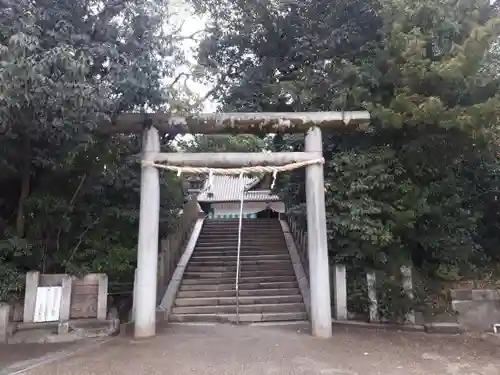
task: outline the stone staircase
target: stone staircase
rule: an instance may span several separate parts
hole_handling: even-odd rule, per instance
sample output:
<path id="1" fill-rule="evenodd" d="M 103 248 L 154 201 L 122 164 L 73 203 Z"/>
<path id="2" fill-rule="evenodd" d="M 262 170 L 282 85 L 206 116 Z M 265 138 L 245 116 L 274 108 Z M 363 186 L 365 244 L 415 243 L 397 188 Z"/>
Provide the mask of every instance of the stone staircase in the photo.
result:
<path id="1" fill-rule="evenodd" d="M 239 300 L 239 319 L 241 323 L 280 321 L 303 321 L 308 319 L 305 306 L 299 288 L 279 220 L 275 219 L 245 219 L 242 226 L 242 234 Z M 195 248 L 188 264 L 173 307 L 169 319 L 176 322 L 197 321 L 195 322 L 236 321 L 236 295 L 235 284 L 237 257 L 238 220 L 206 219 Z"/>

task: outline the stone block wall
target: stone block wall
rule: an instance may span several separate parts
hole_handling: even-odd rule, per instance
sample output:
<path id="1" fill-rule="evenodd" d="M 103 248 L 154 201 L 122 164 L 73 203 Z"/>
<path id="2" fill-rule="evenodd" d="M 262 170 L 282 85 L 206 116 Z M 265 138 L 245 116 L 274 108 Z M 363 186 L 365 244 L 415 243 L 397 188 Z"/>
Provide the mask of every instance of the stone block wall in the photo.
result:
<path id="1" fill-rule="evenodd" d="M 24 304 L 24 299 L 20 299 L 22 300 L 13 300 L 8 302 L 10 306 L 10 321 L 13 322 L 22 322 L 23 320 Z"/>
<path id="2" fill-rule="evenodd" d="M 72 277 L 65 274 L 41 274 L 33 270 L 26 275 L 26 281 L 25 296 L 24 300 L 11 305 L 10 317 L 12 322 L 33 322 L 33 317 L 37 292 L 37 288 L 43 286 L 63 286 L 63 295 L 61 305 L 61 321 L 73 320 L 74 319 L 96 318 L 100 320 L 105 320 L 107 316 L 107 294 L 108 282 L 106 274 L 90 274 L 80 278 Z"/>
<path id="3" fill-rule="evenodd" d="M 0 344 L 4 344 L 7 343 L 9 335 L 10 335 L 10 306 L 9 304 L 0 302 Z"/>
<path id="4" fill-rule="evenodd" d="M 466 329 L 476 331 L 487 331 L 491 332 L 494 324 L 500 324 L 500 291 L 493 289 L 450 289 L 453 311 L 457 316 L 458 322 Z"/>

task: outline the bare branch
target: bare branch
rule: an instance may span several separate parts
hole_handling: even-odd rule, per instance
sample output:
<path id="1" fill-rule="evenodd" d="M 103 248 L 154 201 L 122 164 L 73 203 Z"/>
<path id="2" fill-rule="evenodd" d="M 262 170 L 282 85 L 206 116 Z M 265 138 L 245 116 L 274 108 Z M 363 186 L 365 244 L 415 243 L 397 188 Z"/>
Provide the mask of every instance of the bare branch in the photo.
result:
<path id="1" fill-rule="evenodd" d="M 80 180 L 79 184 L 72 197 L 70 201 L 69 206 L 64 216 L 67 217 L 72 210 L 73 210 L 75 201 L 78 195 L 78 194 L 82 188 L 85 181 L 87 177 L 87 174 L 84 174 L 80 179 Z M 60 249 L 60 238 L 62 231 L 62 224 L 58 227 L 58 231 L 56 237 L 56 246 L 58 252 Z"/>
<path id="2" fill-rule="evenodd" d="M 180 41 L 189 40 L 193 40 L 195 36 L 206 31 L 206 29 L 202 29 L 192 33 L 190 35 L 184 36 L 174 37 L 172 40 L 176 42 Z"/>
<path id="3" fill-rule="evenodd" d="M 76 254 L 78 250 L 83 242 L 85 236 L 91 228 L 92 228 L 99 222 L 99 218 L 98 218 L 92 222 L 80 235 L 78 238 L 78 241 L 65 263 L 65 272 L 68 272 L 68 266 Z"/>
<path id="4" fill-rule="evenodd" d="M 169 86 L 169 88 L 172 88 L 182 77 L 186 77 L 186 79 L 190 78 L 190 74 L 183 72 L 179 74 Z"/>

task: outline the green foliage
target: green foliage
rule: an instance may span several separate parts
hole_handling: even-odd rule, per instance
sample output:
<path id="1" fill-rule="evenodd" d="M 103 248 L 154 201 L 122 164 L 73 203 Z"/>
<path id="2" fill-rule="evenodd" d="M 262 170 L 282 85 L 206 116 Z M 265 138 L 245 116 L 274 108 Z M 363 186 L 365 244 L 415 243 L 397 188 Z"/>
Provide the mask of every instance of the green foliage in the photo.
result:
<path id="1" fill-rule="evenodd" d="M 7 300 L 11 296 L 17 294 L 23 287 L 22 277 L 16 265 L 22 258 L 31 255 L 31 248 L 27 242 L 15 236 L 7 234 L 6 238 L 0 240 L 0 300 L 3 301 Z"/>
<path id="2" fill-rule="evenodd" d="M 97 129 L 123 111 L 155 110 L 174 102 L 179 93 L 172 87 L 165 91 L 164 80 L 172 76 L 177 65 L 183 61 L 181 52 L 176 45 L 176 36 L 169 21 L 170 12 L 168 0 L 149 0 L 145 1 L 121 0 L 92 1 L 82 0 L 14 1 L 0 1 L 0 153 L 0 227 L 2 252 L 0 258 L 1 299 L 18 290 L 18 275 L 30 269 L 38 269 L 44 272 L 68 272 L 77 274 L 89 272 L 107 272 L 113 281 L 130 280 L 135 266 L 138 220 L 140 167 L 133 155 L 140 152 L 140 138 L 135 135 L 100 135 Z M 167 233 L 182 202 L 180 182 L 170 175 L 162 175 L 161 235 Z"/>
<path id="3" fill-rule="evenodd" d="M 381 267 L 389 262 L 400 263 L 411 258 L 404 247 L 401 235 L 414 226 L 418 217 L 428 209 L 418 191 L 405 176 L 404 168 L 395 157 L 394 153 L 388 146 L 375 149 L 368 149 L 365 153 L 341 152 L 334 154 L 326 184 L 329 237 L 336 254 L 337 261 L 344 262 L 350 259 L 365 260 L 368 267 Z"/>
<path id="4" fill-rule="evenodd" d="M 213 0 L 197 0 L 198 10 L 208 12 L 212 21 L 210 32 L 200 51 L 200 61 L 219 82 L 214 93 L 225 109 L 244 111 L 259 110 L 269 111 L 370 110 L 373 125 L 367 134 L 328 134 L 324 137 L 327 214 L 331 256 L 357 269 L 381 269 L 392 275 L 395 266 L 411 262 L 426 277 L 453 280 L 477 275 L 490 261 L 498 261 L 499 239 L 498 234 L 498 135 L 500 72 L 498 41 L 500 21 L 497 5 L 486 0 L 412 1 L 406 0 L 273 2 L 269 1 L 222 2 L 220 7 L 211 7 Z M 305 198 L 303 170 L 281 179 L 282 192 L 290 207 L 300 211 Z M 274 138 L 274 150 L 301 150 L 304 138 L 279 134 Z M 383 298 L 398 294 L 398 290 L 387 287 Z"/>
<path id="5" fill-rule="evenodd" d="M 377 284 L 377 300 L 381 302 L 378 304 L 379 315 L 382 319 L 390 322 L 405 323 L 405 317 L 414 307 L 414 301 L 404 291 L 401 285 L 401 282 L 395 278 L 387 278 Z"/>
<path id="6" fill-rule="evenodd" d="M 242 134 L 240 135 L 196 135 L 192 138 L 184 139 L 178 144 L 180 150 L 184 152 L 259 152 L 265 149 L 266 144 L 264 140 L 254 135 L 248 134 Z"/>
<path id="7" fill-rule="evenodd" d="M 369 310 L 370 302 L 368 296 L 368 287 L 367 289 L 365 270 L 361 267 L 357 268 L 353 267 L 347 267 L 347 303 L 348 311 L 355 314 L 357 318 L 366 319 L 369 317 Z"/>

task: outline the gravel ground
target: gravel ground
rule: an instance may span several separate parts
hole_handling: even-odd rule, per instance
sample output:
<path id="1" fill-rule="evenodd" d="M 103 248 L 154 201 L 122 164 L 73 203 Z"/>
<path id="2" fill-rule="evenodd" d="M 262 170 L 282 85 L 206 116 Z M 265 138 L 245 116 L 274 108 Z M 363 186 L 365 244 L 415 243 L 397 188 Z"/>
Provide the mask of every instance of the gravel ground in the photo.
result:
<path id="1" fill-rule="evenodd" d="M 264 327 L 221 325 L 204 326 L 169 325 L 153 339 L 138 341 L 122 337 L 118 337 L 102 345 L 65 359 L 30 370 L 24 374 L 35 375 L 153 375 L 159 374 L 189 375 L 336 375 L 500 375 L 500 365 L 499 346 L 480 339 L 461 336 L 446 336 L 417 333 L 336 327 L 332 339 L 326 340 L 313 338 L 306 332 L 308 328 L 297 326 Z"/>

